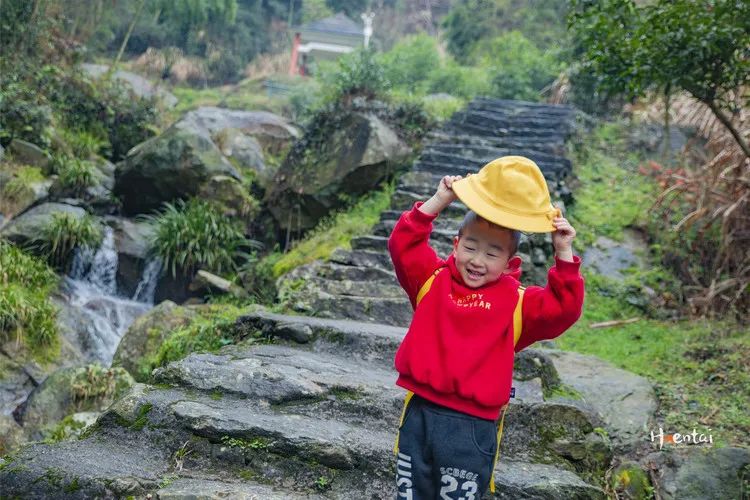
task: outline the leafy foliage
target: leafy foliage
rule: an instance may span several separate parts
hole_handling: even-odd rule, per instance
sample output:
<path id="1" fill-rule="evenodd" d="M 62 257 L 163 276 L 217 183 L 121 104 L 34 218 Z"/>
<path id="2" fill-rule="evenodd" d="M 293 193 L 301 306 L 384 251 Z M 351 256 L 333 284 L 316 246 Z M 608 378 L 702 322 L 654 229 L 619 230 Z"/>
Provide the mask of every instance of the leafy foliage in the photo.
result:
<path id="1" fill-rule="evenodd" d="M 538 100 L 541 89 L 553 82 L 563 67 L 550 52 L 542 52 L 534 44 L 518 31 L 513 31 L 495 38 L 484 40 L 477 44 L 473 52 L 475 60 L 479 61 L 481 66 L 487 68 L 491 76 L 492 95 L 502 98 L 513 99 Z"/>
<path id="2" fill-rule="evenodd" d="M 381 55 L 378 59 L 383 68 L 385 78 L 395 87 L 401 87 L 416 89 L 424 85 L 434 69 L 440 66 L 440 59 L 437 48 L 437 40 L 425 34 L 420 34 L 401 40 L 389 51 Z"/>
<path id="3" fill-rule="evenodd" d="M 634 0 L 609 0 L 598 2 L 575 0 L 570 18 L 585 70 L 597 76 L 599 86 L 610 92 L 639 96 L 654 87 L 669 90 L 675 88 L 683 89 L 709 106 L 721 120 L 723 110 L 735 111 L 736 104 L 729 99 L 730 93 L 741 86 L 750 84 L 750 59 L 747 55 L 747 48 L 750 44 L 750 3 L 727 0 L 717 0 L 709 4 L 695 0 L 660 0 L 638 6 Z M 745 143 L 743 150 L 750 156 L 750 150 Z"/>
<path id="4" fill-rule="evenodd" d="M 87 188 L 93 186 L 96 182 L 96 174 L 97 172 L 95 164 L 90 161 L 83 160 L 73 157 L 64 157 L 58 161 L 56 168 L 59 176 L 58 182 L 63 190 L 72 194 L 72 196 L 81 196 Z"/>
<path id="5" fill-rule="evenodd" d="M 74 250 L 78 247 L 97 248 L 101 243 L 103 236 L 101 227 L 94 217 L 88 214 L 80 218 L 68 213 L 53 213 L 50 223 L 42 229 L 40 237 L 32 243 L 42 254 L 46 255 L 49 262 L 54 266 L 64 268 L 71 258 Z"/>
<path id="6" fill-rule="evenodd" d="M 332 75 L 332 83 L 335 94 L 335 98 L 348 100 L 356 96 L 362 96 L 371 99 L 389 90 L 390 84 L 386 77 L 383 66 L 378 62 L 373 51 L 366 49 L 361 49 L 342 57 L 338 61 L 338 71 Z"/>
<path id="7" fill-rule="evenodd" d="M 51 107 L 39 102 L 34 90 L 18 82 L 6 80 L 0 76 L 0 144 L 8 144 L 15 138 L 33 143 L 43 148 L 50 144 L 50 135 L 49 131 L 52 120 Z"/>
<path id="8" fill-rule="evenodd" d="M 58 280 L 54 272 L 41 261 L 28 255 L 19 249 L 0 239 L 0 338 L 15 338 L 17 342 L 26 344 L 32 351 L 40 352 L 55 346 L 57 342 L 57 326 L 55 320 L 57 311 L 48 299 L 48 295 L 57 284 Z"/>
<path id="9" fill-rule="evenodd" d="M 94 400 L 100 405 L 105 405 L 118 397 L 135 382 L 127 371 L 121 367 L 105 368 L 98 363 L 94 363 L 77 369 L 71 376 L 71 389 L 74 400 L 80 412 L 83 408 L 90 408 Z"/>
<path id="10" fill-rule="evenodd" d="M 235 270 L 235 262 L 241 250 L 250 243 L 236 222 L 226 217 L 210 203 L 196 199 L 185 202 L 181 200 L 174 203 L 166 203 L 163 212 L 157 216 L 147 216 L 155 228 L 151 241 L 151 251 L 162 259 L 165 269 L 170 269 L 173 276 L 177 275 L 178 270 L 185 275 L 191 275 L 200 268 L 213 272 L 231 271 Z"/>

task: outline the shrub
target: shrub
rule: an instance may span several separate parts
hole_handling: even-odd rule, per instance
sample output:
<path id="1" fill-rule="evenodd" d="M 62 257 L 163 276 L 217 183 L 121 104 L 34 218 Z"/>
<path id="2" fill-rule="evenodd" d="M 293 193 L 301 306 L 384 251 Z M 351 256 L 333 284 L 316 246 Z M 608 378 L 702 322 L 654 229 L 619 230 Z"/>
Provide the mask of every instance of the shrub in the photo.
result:
<path id="1" fill-rule="evenodd" d="M 63 128 L 60 132 L 62 139 L 69 148 L 72 155 L 80 158 L 87 159 L 100 154 L 107 154 L 110 146 L 108 139 L 89 131 L 80 128 L 74 129 L 67 129 Z"/>
<path id="2" fill-rule="evenodd" d="M 35 95 L 36 91 L 21 82 L 6 82 L 0 79 L 0 144 L 8 144 L 15 138 L 27 141 L 44 148 L 49 146 L 50 142 L 49 130 L 52 119 L 52 115 L 50 107 L 39 102 Z"/>
<path id="3" fill-rule="evenodd" d="M 475 59 L 479 61 L 482 66 L 490 68 L 493 95 L 501 98 L 512 99 L 538 100 L 542 89 L 553 82 L 562 69 L 562 65 L 548 52 L 543 52 L 517 30 L 492 39 L 483 41 L 478 44 L 474 52 Z"/>
<path id="4" fill-rule="evenodd" d="M 88 214 L 80 218 L 68 213 L 54 213 L 49 224 L 42 229 L 40 238 L 33 243 L 42 254 L 46 255 L 51 265 L 61 268 L 65 268 L 71 257 L 73 251 L 79 247 L 97 248 L 101 243 L 103 235 L 100 225 L 93 216 Z"/>
<path id="5" fill-rule="evenodd" d="M 465 99 L 470 99 L 478 95 L 486 94 L 490 93 L 491 86 L 489 73 L 486 69 L 480 68 L 461 66 L 454 61 L 449 59 L 444 65 L 434 70 L 430 75 L 425 87 L 425 91 L 429 93 L 447 93 L 451 95 Z"/>
<path id="6" fill-rule="evenodd" d="M 64 191 L 69 192 L 74 196 L 81 196 L 87 188 L 93 186 L 96 182 L 96 167 L 92 162 L 70 157 L 65 157 L 58 162 L 57 167 L 58 179 L 60 186 Z"/>
<path id="7" fill-rule="evenodd" d="M 383 66 L 377 61 L 372 50 L 366 49 L 361 49 L 340 58 L 338 62 L 338 70 L 330 77 L 336 98 L 348 100 L 356 96 L 363 96 L 372 99 L 386 92 L 391 87 L 385 75 Z"/>
<path id="8" fill-rule="evenodd" d="M 437 48 L 437 41 L 428 35 L 421 34 L 414 36 L 408 37 L 400 41 L 388 52 L 381 55 L 378 59 L 382 65 L 385 78 L 395 87 L 402 87 L 409 90 L 420 89 L 424 85 L 432 71 L 440 66 L 440 60 Z"/>
<path id="9" fill-rule="evenodd" d="M 54 272 L 41 261 L 26 254 L 22 251 L 6 242 L 0 240 L 0 337 L 15 336 L 17 342 L 26 344 L 33 350 L 39 352 L 54 346 L 57 340 L 56 309 L 48 300 L 48 294 L 57 285 L 58 279 Z"/>
<path id="10" fill-rule="evenodd" d="M 166 203 L 163 212 L 159 215 L 146 217 L 155 227 L 151 241 L 151 251 L 162 260 L 165 269 L 170 269 L 173 276 L 177 275 L 178 268 L 185 275 L 191 275 L 200 268 L 213 272 L 235 271 L 235 259 L 240 256 L 241 249 L 250 244 L 243 232 L 235 222 L 225 216 L 210 203 L 196 199 L 186 202 L 181 200 L 174 203 Z"/>

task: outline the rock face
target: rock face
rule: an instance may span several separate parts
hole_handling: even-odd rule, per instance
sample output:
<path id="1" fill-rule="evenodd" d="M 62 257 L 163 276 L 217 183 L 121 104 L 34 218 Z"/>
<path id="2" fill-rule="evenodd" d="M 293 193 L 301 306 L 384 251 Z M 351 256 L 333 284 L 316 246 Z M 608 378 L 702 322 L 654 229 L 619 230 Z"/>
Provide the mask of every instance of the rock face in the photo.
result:
<path id="1" fill-rule="evenodd" d="M 46 378 L 43 383 L 34 389 L 18 413 L 26 434 L 34 439 L 42 438 L 41 431 L 70 414 L 83 410 L 99 410 L 111 404 L 113 400 L 134 383 L 132 377 L 122 369 L 104 369 L 96 365 L 90 365 L 86 367 L 73 367 L 59 369 Z"/>
<path id="2" fill-rule="evenodd" d="M 131 72 L 119 70 L 114 72 L 113 77 L 126 83 L 132 90 L 135 95 L 146 98 L 157 97 L 168 107 L 171 108 L 177 104 L 177 98 L 171 93 L 164 89 L 154 85 L 144 77 Z M 95 78 L 100 77 L 109 70 L 109 65 L 91 64 L 86 63 L 81 65 L 82 69 Z"/>
<path id="3" fill-rule="evenodd" d="M 696 448 L 669 453 L 654 453 L 645 458 L 651 468 L 656 470 L 656 485 L 660 498 L 667 500 L 740 499 L 747 498 L 750 475 L 750 448 L 725 447 L 716 449 Z"/>
<path id="4" fill-rule="evenodd" d="M 14 158 L 18 163 L 38 167 L 44 169 L 48 164 L 50 160 L 50 155 L 39 147 L 34 144 L 18 139 L 13 139 L 9 146 L 9 150 L 13 155 Z"/>
<path id="5" fill-rule="evenodd" d="M 264 150 L 276 154 L 286 149 L 292 141 L 299 137 L 300 133 L 283 118 L 270 112 L 232 110 L 215 107 L 201 107 L 186 114 L 182 121 L 189 124 L 193 127 L 206 131 L 210 136 L 217 137 L 227 134 L 224 130 L 233 129 L 257 140 Z M 226 144 L 220 140 L 221 146 L 230 146 L 233 150 L 236 144 L 236 139 Z"/>
<path id="6" fill-rule="evenodd" d="M 223 156 L 203 130 L 197 129 L 184 122 L 178 122 L 162 134 L 135 147 L 124 160 L 116 166 L 114 193 L 121 198 L 123 212 L 128 215 L 150 212 L 161 207 L 162 203 L 186 198 L 197 195 L 202 185 L 217 175 L 225 175 L 240 180 L 239 174 Z"/>
<path id="7" fill-rule="evenodd" d="M 121 340 L 115 353 L 112 364 L 114 366 L 121 366 L 135 376 L 137 380 L 146 380 L 151 373 L 142 368 L 142 359 L 147 355 L 155 353 L 161 344 L 171 332 L 190 323 L 197 313 L 194 308 L 180 307 L 170 301 L 164 301 L 147 313 L 137 319 L 129 328 Z"/>
<path id="8" fill-rule="evenodd" d="M 396 280 L 386 246 L 387 239 L 402 211 L 410 209 L 414 203 L 431 197 L 442 175 L 455 175 L 477 170 L 490 160 L 505 155 L 517 154 L 527 156 L 537 163 L 547 179 L 553 199 L 568 202 L 570 193 L 564 182 L 571 171 L 570 161 L 565 157 L 565 141 L 573 132 L 575 122 L 573 108 L 491 99 L 476 99 L 462 112 L 455 114 L 440 130 L 429 134 L 425 145 L 412 170 L 400 177 L 388 211 L 381 213 L 381 221 L 374 226 L 372 235 L 355 238 L 351 241 L 351 250 L 337 250 L 328 262 L 318 262 L 295 269 L 278 280 L 277 287 L 287 306 L 300 313 L 333 318 L 347 318 L 407 327 L 411 319 L 411 306 Z M 544 284 L 551 259 L 551 239 L 549 234 L 522 235 L 519 249 L 523 272 L 523 284 Z M 462 203 L 452 203 L 434 223 L 430 243 L 440 256 L 446 259 L 452 251 L 452 240 L 467 209 Z M 286 188 L 284 199 L 273 203 L 280 206 L 296 199 L 312 199 L 313 195 L 299 195 Z M 307 193 L 311 190 L 300 181 L 293 185 Z M 297 223 L 297 210 L 291 213 L 293 225 Z"/>
<path id="9" fill-rule="evenodd" d="M 47 495 L 54 491 L 62 498 L 75 498 L 69 491 L 75 483 L 78 496 L 175 495 L 189 486 L 196 491 L 259 492 L 271 498 L 391 498 L 395 496 L 392 448 L 404 393 L 394 385 L 396 375 L 391 366 L 394 353 L 405 332 L 402 328 L 366 323 L 254 312 L 237 319 L 236 334 L 275 339 L 272 344 L 247 343 L 227 346 L 217 353 L 193 354 L 154 372 L 155 386 L 135 385 L 128 394 L 105 411 L 85 439 L 49 445 L 35 444 L 13 455 L 0 471 L 0 479 L 9 495 Z M 609 462 L 609 445 L 594 428 L 602 424 L 592 407 L 582 403 L 545 398 L 543 386 L 555 380 L 554 366 L 543 360 L 539 378 L 531 367 L 524 371 L 525 380 L 515 380 L 516 394 L 506 419 L 500 461 L 495 472 L 497 498 L 578 499 L 605 499 L 604 491 L 584 478 L 602 477 Z M 529 350 L 529 366 L 534 365 L 533 358 L 547 359 Z"/>
<path id="10" fill-rule="evenodd" d="M 382 121 L 376 115 L 359 112 L 347 112 L 331 131 L 310 130 L 300 144 L 316 143 L 311 135 L 327 134 L 323 139 L 323 146 L 315 147 L 316 155 L 314 159 L 299 145 L 289 154 L 277 173 L 272 186 L 264 201 L 280 227 L 305 230 L 311 228 L 323 217 L 331 211 L 344 206 L 342 196 L 359 196 L 374 189 L 403 163 L 411 152 L 410 148 Z"/>
<path id="11" fill-rule="evenodd" d="M 84 209 L 61 203 L 44 203 L 44 204 L 36 206 L 15 218 L 5 225 L 0 232 L 0 236 L 13 242 L 19 245 L 24 245 L 33 241 L 38 238 L 43 228 L 51 222 L 55 213 L 65 213 L 70 214 L 79 220 L 87 214 Z"/>

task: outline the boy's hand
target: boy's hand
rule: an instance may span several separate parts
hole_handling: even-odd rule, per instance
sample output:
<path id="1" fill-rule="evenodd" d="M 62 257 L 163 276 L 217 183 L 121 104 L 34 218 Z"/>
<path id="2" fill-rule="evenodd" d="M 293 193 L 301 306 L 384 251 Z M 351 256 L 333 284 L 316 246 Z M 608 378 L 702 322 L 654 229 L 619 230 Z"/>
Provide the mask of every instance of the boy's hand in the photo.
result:
<path id="1" fill-rule="evenodd" d="M 449 204 L 456 200 L 457 198 L 452 188 L 453 182 L 462 179 L 462 176 L 458 175 L 454 176 L 444 176 L 441 180 L 436 191 L 435 196 L 439 199 L 447 204 Z"/>
<path id="2" fill-rule="evenodd" d="M 575 238 L 576 234 L 575 230 L 568 220 L 563 217 L 555 217 L 552 222 L 553 226 L 557 229 L 552 234 L 552 240 L 556 255 L 560 259 L 565 261 L 572 262 L 573 260 L 572 243 Z"/>
<path id="3" fill-rule="evenodd" d="M 453 182 L 462 179 L 462 176 L 457 175 L 455 176 L 444 176 L 441 180 L 435 193 L 430 199 L 420 206 L 419 210 L 424 213 L 433 215 L 439 213 L 458 198 L 452 188 Z"/>

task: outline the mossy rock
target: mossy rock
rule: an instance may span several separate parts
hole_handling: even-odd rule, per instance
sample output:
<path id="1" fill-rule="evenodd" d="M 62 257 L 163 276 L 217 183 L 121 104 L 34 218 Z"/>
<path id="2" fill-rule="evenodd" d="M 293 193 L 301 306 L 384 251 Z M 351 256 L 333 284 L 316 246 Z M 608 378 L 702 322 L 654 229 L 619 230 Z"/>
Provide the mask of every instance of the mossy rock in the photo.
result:
<path id="1" fill-rule="evenodd" d="M 199 315 L 195 308 L 181 307 L 170 301 L 164 301 L 133 323 L 123 337 L 113 358 L 113 366 L 121 366 L 129 372 L 139 381 L 146 381 L 150 376 L 150 365 L 146 360 L 155 354 L 172 332 L 188 325 Z"/>
<path id="2" fill-rule="evenodd" d="M 625 462 L 620 465 L 613 471 L 611 488 L 617 492 L 618 498 L 626 498 L 634 500 L 648 500 L 653 498 L 653 488 L 647 475 L 639 465 L 632 462 Z"/>

